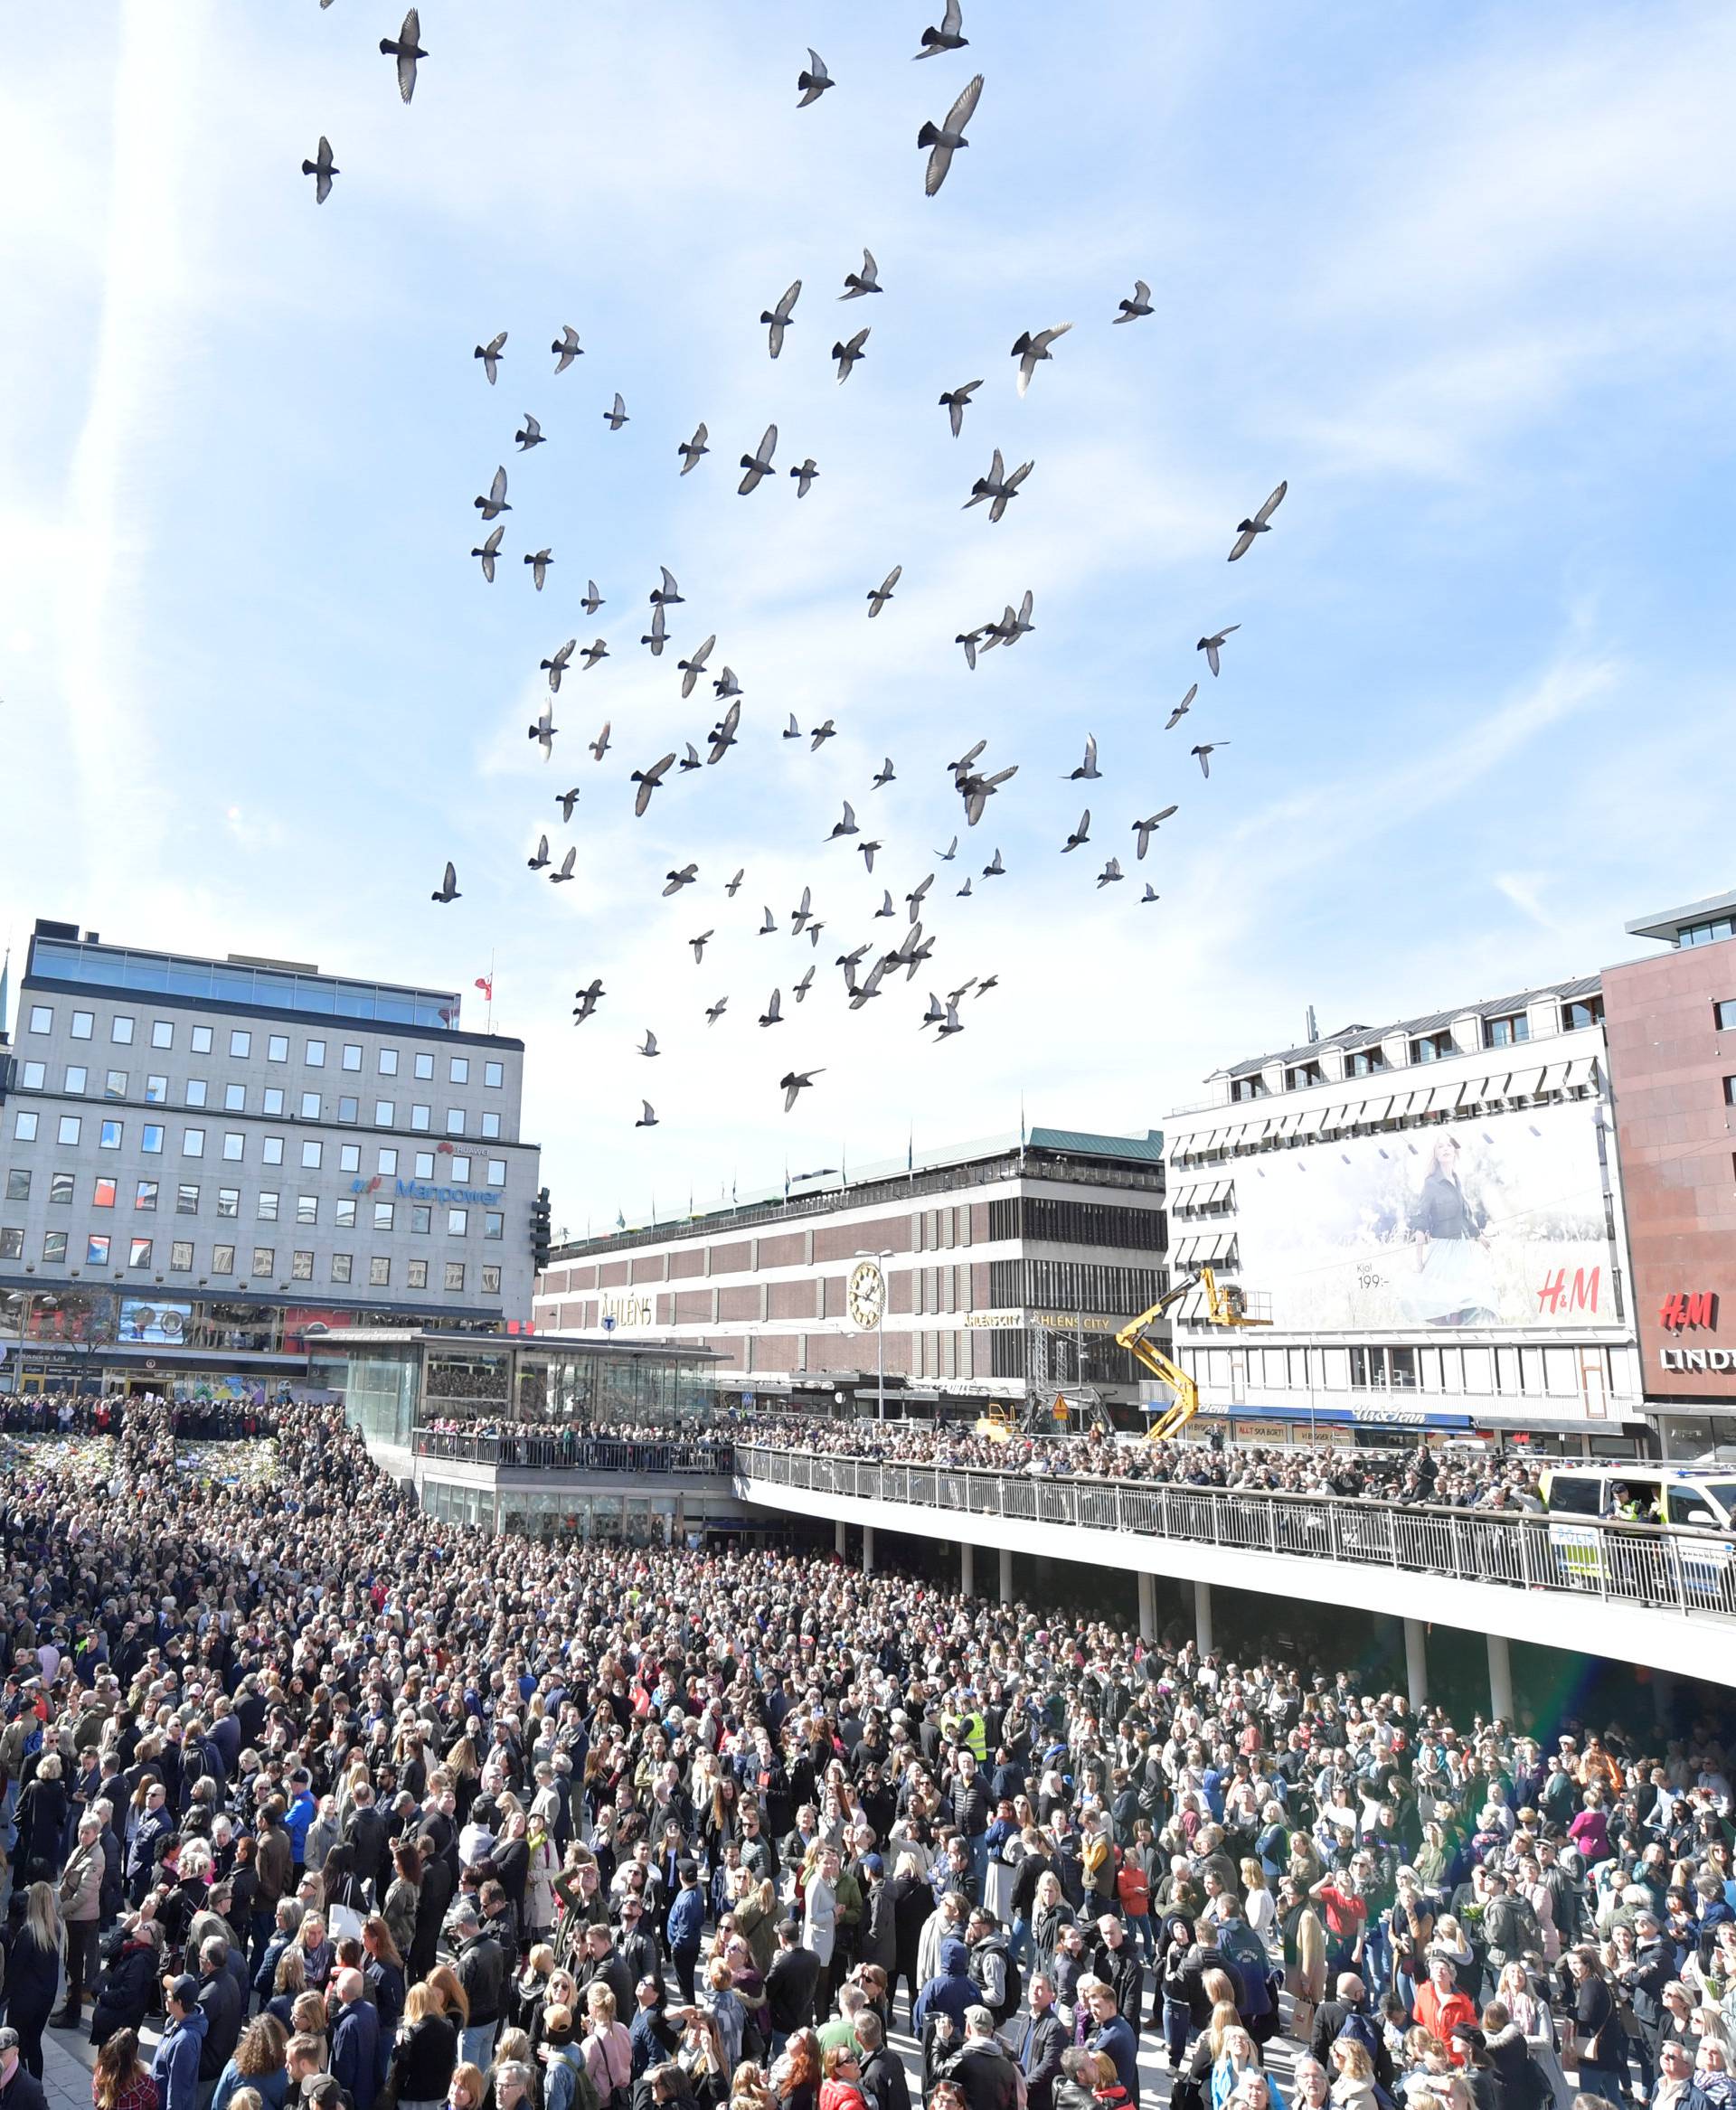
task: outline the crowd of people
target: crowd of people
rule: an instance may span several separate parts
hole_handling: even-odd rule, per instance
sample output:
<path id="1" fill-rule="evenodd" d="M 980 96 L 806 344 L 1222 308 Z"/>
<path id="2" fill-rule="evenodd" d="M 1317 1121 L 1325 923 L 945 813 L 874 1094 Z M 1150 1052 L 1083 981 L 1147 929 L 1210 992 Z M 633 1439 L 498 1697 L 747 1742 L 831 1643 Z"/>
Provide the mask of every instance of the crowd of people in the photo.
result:
<path id="1" fill-rule="evenodd" d="M 560 1467 L 564 1469 L 647 1473 L 686 1471 L 728 1474 L 732 1462 L 732 1445 L 722 1433 L 701 1423 L 663 1425 L 635 1421 L 550 1424 L 489 1418 L 464 1418 L 436 1416 L 419 1423 L 418 1440 L 425 1453 L 460 1457 L 472 1455 L 479 1438 L 494 1463 Z"/>
<path id="2" fill-rule="evenodd" d="M 1166 2069 L 1174 2110 L 1288 2110 L 1272 2047 L 1294 2043 L 1297 2110 L 1570 2110 L 1575 2093 L 1663 2110 L 1736 2110 L 1736 1907 L 1731 1779 L 1718 1721 L 1635 1737 L 1614 1724 L 1468 1724 L 1291 1661 L 1226 1662 L 1051 1607 L 1000 1606 L 814 1557 L 722 1555 L 487 1536 L 426 1516 L 328 1408 L 285 1416 L 270 1487 L 177 1474 L 166 1414 L 131 1413 L 108 1487 L 48 1474 L 0 1489 L 0 1775 L 9 1877 L 0 2110 L 40 2110 L 44 2030 L 79 2030 L 97 2048 L 94 2110 L 1142 2110 L 1141 2048 Z M 892 2038 L 910 2030 L 916 2087 Z"/>
<path id="3" fill-rule="evenodd" d="M 27 1393 L 0 1393 L 0 1434 L 99 1437 L 118 1434 L 125 1423 L 128 1404 L 124 1396 L 43 1389 Z M 156 1419 L 165 1418 L 172 1434 L 184 1439 L 228 1441 L 268 1436 L 275 1432 L 278 1409 L 265 1405 L 230 1400 L 165 1401 L 156 1396 L 143 1400 Z"/>

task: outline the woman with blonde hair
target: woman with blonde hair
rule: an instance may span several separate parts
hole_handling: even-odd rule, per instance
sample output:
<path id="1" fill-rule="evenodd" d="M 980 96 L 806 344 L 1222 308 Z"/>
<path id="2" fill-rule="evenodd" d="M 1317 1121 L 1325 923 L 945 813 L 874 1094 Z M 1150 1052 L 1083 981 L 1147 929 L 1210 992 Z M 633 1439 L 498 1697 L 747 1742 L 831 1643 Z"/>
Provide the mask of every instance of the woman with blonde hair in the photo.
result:
<path id="1" fill-rule="evenodd" d="M 1243 1914 L 1248 1925 L 1269 1953 L 1273 1946 L 1277 1920 L 1276 1900 L 1269 1886 L 1264 1866 L 1258 1859 L 1250 1856 L 1241 1859 L 1239 1865 L 1244 1891 Z"/>
<path id="2" fill-rule="evenodd" d="M 1365 2045 L 1352 2036 L 1340 2036 L 1330 2048 L 1326 2058 L 1333 2077 L 1329 2096 L 1336 2110 L 1377 2110 L 1378 2104 L 1372 2058 Z"/>
<path id="3" fill-rule="evenodd" d="M 271 1995 L 262 2011 L 275 2017 L 288 2031 L 290 2027 L 294 2005 L 298 1997 L 308 1990 L 302 1952 L 294 1945 L 281 1951 L 273 1977 Z"/>
<path id="4" fill-rule="evenodd" d="M 42 2077 L 42 2032 L 52 2012 L 61 1974 L 64 1936 L 54 1885 L 47 1881 L 32 1882 L 26 1893 L 24 1917 L 14 1935 L 6 1968 L 6 2021 L 18 2035 L 20 2060 L 38 2081 Z"/>
<path id="5" fill-rule="evenodd" d="M 391 2085 L 399 2110 L 439 2110 L 457 2064 L 458 2038 L 456 2025 L 443 2011 L 438 1995 L 427 1983 L 418 1983 L 407 1992 L 403 2019 L 392 2050 L 389 2070 Z"/>
<path id="6" fill-rule="evenodd" d="M 610 1987 L 599 1981 L 592 1981 L 586 1989 L 585 2004 L 588 2027 L 583 2044 L 584 2063 L 600 2102 L 607 2105 L 615 2090 L 629 2088 L 632 2081 L 633 2052 L 629 2030 L 618 2020 L 616 1998 Z"/>
<path id="7" fill-rule="evenodd" d="M 439 1999 L 442 2012 L 448 2016 L 460 2031 L 468 2027 L 469 2009 L 468 1996 L 451 1964 L 440 1963 L 429 1973 L 424 1982 Z"/>

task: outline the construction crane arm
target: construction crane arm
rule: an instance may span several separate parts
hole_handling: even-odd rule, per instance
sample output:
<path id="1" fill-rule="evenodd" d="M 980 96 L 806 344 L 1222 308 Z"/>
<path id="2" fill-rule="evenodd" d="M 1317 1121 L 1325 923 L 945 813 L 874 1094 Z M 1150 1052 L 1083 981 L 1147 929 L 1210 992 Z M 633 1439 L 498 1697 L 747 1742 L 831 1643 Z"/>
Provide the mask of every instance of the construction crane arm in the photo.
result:
<path id="1" fill-rule="evenodd" d="M 1156 1303 L 1116 1334 L 1117 1343 L 1170 1389 L 1175 1396 L 1169 1408 L 1148 1427 L 1146 1439 L 1158 1441 L 1175 1434 L 1199 1412 L 1200 1396 L 1196 1381 L 1146 1336 L 1146 1331 L 1163 1312 L 1197 1286 L 1204 1291 L 1206 1318 L 1211 1324 L 1235 1327 L 1269 1323 L 1266 1319 L 1249 1316 L 1241 1293 L 1221 1287 L 1211 1267 L 1203 1267 L 1172 1286 Z"/>

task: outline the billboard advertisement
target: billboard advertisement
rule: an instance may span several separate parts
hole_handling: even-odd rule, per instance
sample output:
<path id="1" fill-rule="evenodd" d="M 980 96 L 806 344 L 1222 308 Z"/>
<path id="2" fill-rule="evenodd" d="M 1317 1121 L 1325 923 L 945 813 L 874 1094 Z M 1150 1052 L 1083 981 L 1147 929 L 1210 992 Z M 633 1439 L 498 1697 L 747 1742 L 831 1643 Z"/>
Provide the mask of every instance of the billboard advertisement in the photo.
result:
<path id="1" fill-rule="evenodd" d="M 124 1342 L 140 1342 L 178 1345 L 184 1342 L 192 1314 L 192 1304 L 127 1298 L 120 1299 L 118 1340 Z"/>
<path id="2" fill-rule="evenodd" d="M 1269 1295 L 1274 1328 L 1298 1332 L 1617 1325 L 1612 1251 L 1607 1230 L 1595 1105 L 1572 1103 L 1424 1129 L 1345 1139 L 1267 1155 L 1237 1168 L 1236 1224 L 1242 1284 Z"/>

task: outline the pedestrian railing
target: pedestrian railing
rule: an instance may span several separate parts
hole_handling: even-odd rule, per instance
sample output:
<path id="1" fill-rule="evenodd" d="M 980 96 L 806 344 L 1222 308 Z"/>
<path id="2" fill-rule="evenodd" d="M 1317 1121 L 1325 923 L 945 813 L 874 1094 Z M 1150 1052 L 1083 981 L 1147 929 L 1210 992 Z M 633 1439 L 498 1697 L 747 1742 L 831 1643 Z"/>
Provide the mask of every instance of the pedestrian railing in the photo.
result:
<path id="1" fill-rule="evenodd" d="M 1223 1548 L 1604 1599 L 1671 1611 L 1736 1617 L 1736 1546 L 1720 1534 L 1545 1515 L 1405 1506 L 1343 1497 L 1190 1487 L 1082 1477 L 1058 1477 L 827 1455 L 738 1443 L 734 1447 L 734 1492 L 743 1499 L 764 1502 L 778 1489 Z"/>
<path id="2" fill-rule="evenodd" d="M 420 1457 L 487 1465 L 635 1475 L 684 1474 L 727 1475 L 731 1468 L 732 1446 L 726 1444 L 585 1436 L 555 1430 L 451 1431 L 423 1428 L 414 1432 L 415 1452 Z"/>

